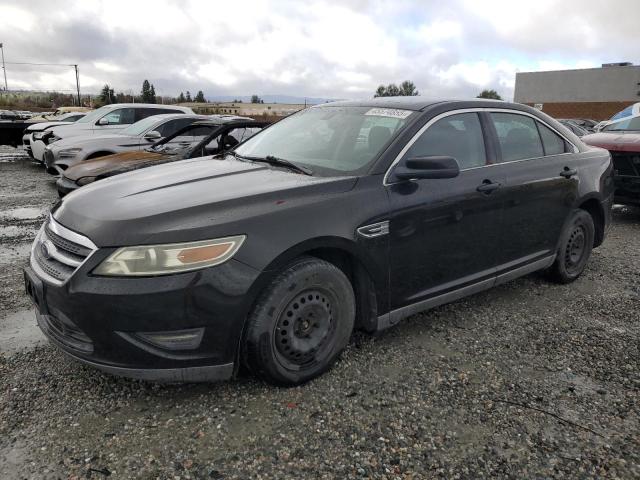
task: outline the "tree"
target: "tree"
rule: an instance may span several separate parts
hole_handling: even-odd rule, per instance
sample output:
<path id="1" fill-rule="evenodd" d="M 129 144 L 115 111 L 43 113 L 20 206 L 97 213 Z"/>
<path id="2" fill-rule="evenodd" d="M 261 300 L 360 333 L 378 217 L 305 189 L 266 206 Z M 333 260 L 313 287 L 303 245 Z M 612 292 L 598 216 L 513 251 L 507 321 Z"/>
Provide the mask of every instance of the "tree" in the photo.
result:
<path id="1" fill-rule="evenodd" d="M 196 95 L 194 100 L 195 102 L 206 103 L 206 100 L 201 90 L 199 90 Z"/>
<path id="2" fill-rule="evenodd" d="M 413 82 L 406 80 L 404 81 L 403 81 L 399 88 L 401 97 L 402 96 L 415 96 L 419 95 L 419 93 L 416 88 Z"/>
<path id="3" fill-rule="evenodd" d="M 153 104 L 157 103 L 155 89 L 153 84 L 151 84 L 150 87 L 149 94 L 149 98 L 148 103 L 152 103 Z"/>
<path id="4" fill-rule="evenodd" d="M 260 103 L 264 103 L 264 102 L 259 96 L 254 94 L 254 95 L 251 96 L 251 103 L 257 104 Z"/>
<path id="5" fill-rule="evenodd" d="M 146 79 L 145 79 L 142 84 L 141 97 L 143 103 L 150 103 L 151 90 L 151 86 L 148 80 Z"/>
<path id="6" fill-rule="evenodd" d="M 184 95 L 183 92 L 180 92 L 180 95 L 178 97 L 178 103 L 184 103 L 186 100 Z"/>
<path id="7" fill-rule="evenodd" d="M 186 96 L 185 98 L 186 102 L 192 102 L 192 100 L 191 95 L 189 91 L 186 92 Z"/>
<path id="8" fill-rule="evenodd" d="M 502 100 L 502 98 L 497 92 L 497 91 L 492 89 L 490 90 L 485 89 L 475 98 L 482 98 L 489 99 Z"/>
<path id="9" fill-rule="evenodd" d="M 235 99 L 231 102 L 234 103 L 243 103 L 243 101 L 238 99 Z"/>
<path id="10" fill-rule="evenodd" d="M 100 102 L 104 105 L 110 104 L 115 102 L 116 101 L 116 97 L 114 94 L 114 90 L 107 84 L 105 84 L 102 89 L 99 96 L 100 100 Z"/>
<path id="11" fill-rule="evenodd" d="M 416 88 L 413 82 L 406 80 L 398 86 L 395 84 L 390 84 L 386 86 L 382 85 L 379 86 L 374 94 L 374 97 L 404 96 L 415 96 L 420 95 Z"/>

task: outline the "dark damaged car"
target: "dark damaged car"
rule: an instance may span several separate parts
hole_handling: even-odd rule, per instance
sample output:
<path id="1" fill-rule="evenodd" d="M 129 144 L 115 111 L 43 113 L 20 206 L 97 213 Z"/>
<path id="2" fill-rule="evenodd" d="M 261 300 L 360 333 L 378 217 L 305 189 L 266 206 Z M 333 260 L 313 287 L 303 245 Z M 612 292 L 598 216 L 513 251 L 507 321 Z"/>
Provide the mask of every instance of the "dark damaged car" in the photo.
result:
<path id="1" fill-rule="evenodd" d="M 142 151 L 123 152 L 81 162 L 63 171 L 56 183 L 60 198 L 82 186 L 123 173 L 147 167 L 180 160 L 219 154 L 234 147 L 264 128 L 268 123 L 251 120 L 238 120 L 232 119 L 221 124 L 220 119 L 194 122 Z"/>
<path id="2" fill-rule="evenodd" d="M 417 96 L 325 104 L 301 111 L 258 133 L 221 159 L 188 159 L 131 172 L 86 186 L 61 201 L 37 235 L 25 277 L 26 290 L 36 303 L 38 324 L 52 342 L 73 358 L 111 373 L 150 380 L 188 381 L 228 379 L 243 365 L 259 377 L 279 385 L 297 385 L 325 372 L 340 355 L 355 328 L 373 332 L 383 330 L 412 314 L 475 293 L 535 271 L 546 270 L 550 279 L 567 284 L 583 272 L 592 249 L 602 243 L 609 225 L 613 190 L 609 152 L 589 147 L 546 114 L 522 105 L 490 101 L 429 101 Z"/>

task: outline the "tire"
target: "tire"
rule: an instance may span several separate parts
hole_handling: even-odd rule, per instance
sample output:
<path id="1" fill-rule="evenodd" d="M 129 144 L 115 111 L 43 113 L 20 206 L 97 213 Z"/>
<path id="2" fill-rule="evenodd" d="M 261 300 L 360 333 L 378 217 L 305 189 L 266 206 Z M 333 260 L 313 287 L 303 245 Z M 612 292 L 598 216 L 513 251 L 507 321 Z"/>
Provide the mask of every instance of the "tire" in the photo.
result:
<path id="1" fill-rule="evenodd" d="M 312 257 L 302 257 L 282 271 L 263 292 L 248 318 L 245 333 L 242 352 L 244 362 L 251 372 L 269 383 L 282 386 L 290 386 L 302 384 L 320 375 L 329 369 L 348 343 L 355 322 L 355 300 L 352 285 L 343 272 L 331 263 Z"/>
<path id="2" fill-rule="evenodd" d="M 594 243 L 595 229 L 593 220 L 590 214 L 584 210 L 576 209 L 571 214 L 561 233 L 556 259 L 554 263 L 550 268 L 548 272 L 548 277 L 553 281 L 564 284 L 570 283 L 577 279 L 583 272 L 589 259 Z"/>

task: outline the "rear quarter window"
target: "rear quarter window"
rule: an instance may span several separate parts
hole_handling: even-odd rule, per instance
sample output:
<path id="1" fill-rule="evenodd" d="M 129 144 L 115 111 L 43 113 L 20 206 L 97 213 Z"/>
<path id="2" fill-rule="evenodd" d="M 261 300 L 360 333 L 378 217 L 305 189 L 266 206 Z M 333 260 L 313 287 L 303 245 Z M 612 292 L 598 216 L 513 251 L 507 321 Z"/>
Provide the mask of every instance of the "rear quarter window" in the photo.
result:
<path id="1" fill-rule="evenodd" d="M 542 124 L 538 122 L 538 127 L 543 144 L 544 150 L 545 155 L 555 155 L 567 152 L 566 143 L 562 137 L 561 137 L 549 128 Z"/>

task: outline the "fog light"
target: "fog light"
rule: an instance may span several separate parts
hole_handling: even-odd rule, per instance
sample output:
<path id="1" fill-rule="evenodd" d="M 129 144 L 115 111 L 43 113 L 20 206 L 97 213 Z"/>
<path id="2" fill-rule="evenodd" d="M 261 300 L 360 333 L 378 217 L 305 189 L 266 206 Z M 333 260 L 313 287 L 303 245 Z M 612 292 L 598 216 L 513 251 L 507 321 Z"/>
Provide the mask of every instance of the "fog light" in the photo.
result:
<path id="1" fill-rule="evenodd" d="M 198 348 L 203 337 L 204 332 L 204 328 L 169 331 L 151 332 L 135 332 L 137 337 L 155 346 L 170 350 L 192 350 Z"/>

